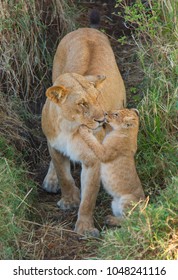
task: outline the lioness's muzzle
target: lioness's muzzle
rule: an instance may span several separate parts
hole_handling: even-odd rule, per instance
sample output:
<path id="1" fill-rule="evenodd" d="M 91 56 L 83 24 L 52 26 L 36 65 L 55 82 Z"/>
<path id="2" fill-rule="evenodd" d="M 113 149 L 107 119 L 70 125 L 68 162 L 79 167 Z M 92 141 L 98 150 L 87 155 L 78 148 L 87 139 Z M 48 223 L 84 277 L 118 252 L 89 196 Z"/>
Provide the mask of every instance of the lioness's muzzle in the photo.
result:
<path id="1" fill-rule="evenodd" d="M 94 119 L 94 121 L 99 123 L 100 126 L 104 124 L 105 120 L 105 118 L 101 118 L 103 119 Z"/>

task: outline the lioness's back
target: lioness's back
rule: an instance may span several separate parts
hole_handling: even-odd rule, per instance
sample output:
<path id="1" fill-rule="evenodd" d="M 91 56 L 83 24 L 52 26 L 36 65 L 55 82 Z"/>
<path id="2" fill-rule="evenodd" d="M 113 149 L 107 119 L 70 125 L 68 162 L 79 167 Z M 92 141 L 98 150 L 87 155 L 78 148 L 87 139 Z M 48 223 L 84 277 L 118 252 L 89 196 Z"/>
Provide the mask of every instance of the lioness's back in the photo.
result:
<path id="1" fill-rule="evenodd" d="M 103 33 L 95 29 L 89 28 L 81 28 L 68 34 L 62 39 L 58 47 L 54 58 L 53 71 L 53 83 L 58 76 L 64 73 L 76 73 L 82 75 L 94 75 L 101 74 L 106 76 L 106 80 L 101 86 L 101 91 L 103 92 L 102 99 L 101 103 L 103 103 L 106 110 L 114 109 L 113 107 L 117 109 L 122 108 L 125 103 L 125 89 L 123 81 L 117 66 L 113 52 L 108 39 Z"/>

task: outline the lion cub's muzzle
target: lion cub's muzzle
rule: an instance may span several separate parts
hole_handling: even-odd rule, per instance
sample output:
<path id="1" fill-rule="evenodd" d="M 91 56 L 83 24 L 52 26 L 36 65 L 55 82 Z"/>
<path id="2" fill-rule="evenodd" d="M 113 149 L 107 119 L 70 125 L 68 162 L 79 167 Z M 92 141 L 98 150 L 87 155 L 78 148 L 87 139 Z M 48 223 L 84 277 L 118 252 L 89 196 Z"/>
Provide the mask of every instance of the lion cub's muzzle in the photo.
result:
<path id="1" fill-rule="evenodd" d="M 107 112 L 105 112 L 104 115 L 104 123 L 109 123 L 109 117 Z"/>

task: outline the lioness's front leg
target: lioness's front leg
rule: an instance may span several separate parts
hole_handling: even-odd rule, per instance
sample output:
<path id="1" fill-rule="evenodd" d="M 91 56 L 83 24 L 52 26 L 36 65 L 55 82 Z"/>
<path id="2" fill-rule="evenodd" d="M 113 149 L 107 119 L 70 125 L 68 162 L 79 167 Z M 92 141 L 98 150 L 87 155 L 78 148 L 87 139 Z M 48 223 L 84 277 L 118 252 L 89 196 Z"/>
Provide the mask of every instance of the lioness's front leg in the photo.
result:
<path id="1" fill-rule="evenodd" d="M 94 207 L 95 209 L 96 200 L 100 185 L 100 162 L 96 160 L 94 164 L 90 166 L 88 166 L 84 164 L 82 164 L 81 182 L 81 201 L 78 214 L 78 219 L 76 223 L 75 230 L 77 233 L 82 234 L 88 235 L 96 237 L 99 235 L 99 231 L 94 227 L 93 215 Z"/>
<path id="2" fill-rule="evenodd" d="M 50 193 L 58 193 L 60 189 L 59 182 L 57 176 L 56 169 L 55 171 L 54 165 L 52 161 L 52 159 L 49 165 L 48 171 L 43 182 L 42 188 L 46 191 Z"/>
<path id="3" fill-rule="evenodd" d="M 76 186 L 73 178 L 70 171 L 70 160 L 62 154 L 56 150 L 54 149 L 49 145 L 49 151 L 55 168 L 57 175 L 59 183 L 60 181 L 61 192 L 62 196 L 60 200 L 57 204 L 60 208 L 64 210 L 73 208 L 74 207 L 78 207 L 78 206 L 80 202 L 80 194 L 79 190 Z"/>

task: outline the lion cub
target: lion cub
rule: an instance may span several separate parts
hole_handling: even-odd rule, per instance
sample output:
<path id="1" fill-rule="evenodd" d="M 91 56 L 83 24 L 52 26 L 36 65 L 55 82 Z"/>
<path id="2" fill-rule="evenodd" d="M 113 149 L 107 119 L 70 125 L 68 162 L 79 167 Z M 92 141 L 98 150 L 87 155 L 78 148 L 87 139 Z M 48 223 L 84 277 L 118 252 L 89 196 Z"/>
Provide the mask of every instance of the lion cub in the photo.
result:
<path id="1" fill-rule="evenodd" d="M 136 171 L 134 158 L 137 148 L 137 139 L 139 124 L 139 120 L 138 111 L 135 109 L 124 109 L 111 112 L 106 115 L 106 121 L 112 127 L 112 131 L 108 133 L 104 139 L 102 144 L 100 144 L 87 127 L 82 125 L 80 128 L 80 133 L 83 139 L 94 152 L 101 162 L 101 179 L 104 187 L 113 198 L 112 203 L 112 209 L 114 216 L 107 216 L 106 222 L 111 225 L 118 225 L 124 216 L 125 209 L 131 206 L 131 202 L 137 202 L 145 197 L 141 183 Z"/>

